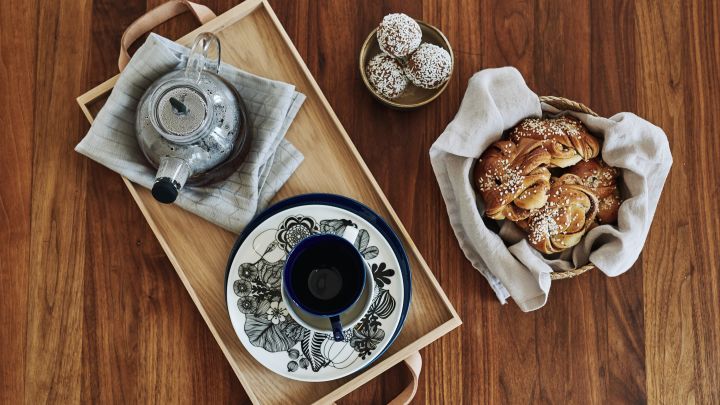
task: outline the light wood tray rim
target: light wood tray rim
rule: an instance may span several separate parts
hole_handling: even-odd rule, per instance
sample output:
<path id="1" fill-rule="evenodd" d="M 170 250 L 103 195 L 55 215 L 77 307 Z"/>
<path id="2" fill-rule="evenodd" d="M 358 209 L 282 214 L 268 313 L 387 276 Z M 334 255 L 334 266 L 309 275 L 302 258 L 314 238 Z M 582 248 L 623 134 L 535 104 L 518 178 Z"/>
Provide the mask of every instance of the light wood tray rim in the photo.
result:
<path id="1" fill-rule="evenodd" d="M 314 403 L 325 403 L 339 399 L 378 376 L 414 353 L 461 325 L 462 321 L 406 230 L 354 145 L 284 29 L 266 0 L 246 0 L 202 26 L 181 37 L 177 42 L 187 46 L 197 34 L 207 31 L 217 32 L 258 10 L 266 12 L 280 35 L 287 44 L 290 52 L 337 128 L 346 145 L 362 168 L 362 174 L 372 185 L 373 189 L 390 215 L 386 220 L 394 229 L 404 244 L 408 255 L 416 258 L 420 266 L 413 271 L 422 270 L 450 316 L 427 333 L 392 354 L 385 353 L 383 358 L 373 363 L 363 371 L 350 376 L 348 381 L 318 399 Z M 194 303 L 244 388 L 253 403 L 262 403 L 261 398 L 257 397 L 243 372 L 234 361 L 230 352 L 198 298 L 193 286 L 184 274 L 182 267 L 139 194 L 135 184 L 121 176 L 125 184 L 159 242 Z M 88 107 L 92 102 L 111 91 L 119 76 L 115 75 L 87 92 L 79 96 L 76 100 L 88 121 L 92 123 L 94 118 Z"/>

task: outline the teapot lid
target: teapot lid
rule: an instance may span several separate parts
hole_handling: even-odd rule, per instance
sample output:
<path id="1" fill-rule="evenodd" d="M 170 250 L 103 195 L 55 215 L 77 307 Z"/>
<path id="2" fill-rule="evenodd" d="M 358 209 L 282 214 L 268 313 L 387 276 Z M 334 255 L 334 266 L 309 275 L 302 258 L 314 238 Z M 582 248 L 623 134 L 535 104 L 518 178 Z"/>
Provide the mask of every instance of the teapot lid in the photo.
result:
<path id="1" fill-rule="evenodd" d="M 213 103 L 208 101 L 203 91 L 199 88 L 187 82 L 172 80 L 161 85 L 156 91 L 150 104 L 152 113 L 151 119 L 162 135 L 171 141 L 179 143 L 187 143 L 192 142 L 202 135 L 209 124 Z"/>
<path id="2" fill-rule="evenodd" d="M 191 50 L 184 70 L 174 72 L 164 77 L 165 81 L 156 88 L 151 97 L 149 105 L 152 123 L 161 135 L 172 142 L 183 144 L 194 142 L 205 134 L 210 127 L 215 108 L 224 101 L 218 97 L 214 74 L 218 73 L 220 65 L 220 46 L 219 39 L 211 33 L 202 33 L 196 38 Z M 210 53 L 214 50 L 216 55 L 214 58 L 209 58 Z"/>

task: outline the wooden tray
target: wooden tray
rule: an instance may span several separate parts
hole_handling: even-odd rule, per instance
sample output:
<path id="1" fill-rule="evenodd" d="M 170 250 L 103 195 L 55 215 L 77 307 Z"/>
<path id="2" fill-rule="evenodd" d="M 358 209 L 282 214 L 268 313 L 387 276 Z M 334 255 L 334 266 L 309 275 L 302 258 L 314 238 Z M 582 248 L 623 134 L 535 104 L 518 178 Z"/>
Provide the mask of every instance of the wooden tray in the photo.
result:
<path id="1" fill-rule="evenodd" d="M 269 5 L 264 0 L 248 0 L 177 40 L 188 46 L 199 32 L 210 31 L 218 34 L 223 46 L 223 60 L 255 74 L 293 84 L 308 97 L 286 136 L 305 156 L 305 161 L 275 197 L 275 201 L 302 193 L 321 192 L 341 194 L 363 202 L 384 217 L 397 232 L 407 250 L 412 271 L 413 299 L 404 328 L 391 348 L 378 360 L 362 372 L 339 380 L 322 383 L 308 383 L 286 379 L 269 371 L 252 358 L 239 341 L 231 325 L 226 308 L 224 280 L 227 259 L 236 236 L 178 207 L 162 205 L 155 201 L 149 191 L 123 179 L 253 403 L 298 403 L 329 402 L 340 398 L 460 325 L 461 321 L 362 159 Z M 79 97 L 78 102 L 89 120 L 94 120 L 91 111 L 97 111 L 100 99 L 112 89 L 116 76 Z M 182 229 L 191 229 L 191 232 L 177 232 Z"/>

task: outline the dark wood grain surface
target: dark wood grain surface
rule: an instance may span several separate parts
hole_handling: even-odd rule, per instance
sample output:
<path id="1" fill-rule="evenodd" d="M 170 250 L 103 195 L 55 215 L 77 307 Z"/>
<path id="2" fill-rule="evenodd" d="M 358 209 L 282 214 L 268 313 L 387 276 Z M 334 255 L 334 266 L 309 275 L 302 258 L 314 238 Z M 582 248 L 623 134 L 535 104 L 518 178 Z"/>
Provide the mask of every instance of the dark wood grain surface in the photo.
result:
<path id="1" fill-rule="evenodd" d="M 720 141 L 715 124 L 720 112 L 720 3 L 713 1 L 470 0 L 438 1 L 275 0 L 270 2 L 313 75 L 464 321 L 463 326 L 422 351 L 424 367 L 416 403 L 720 403 L 720 199 Z M 119 39 L 125 26 L 160 1 L 63 0 L 43 1 L 5 0 L 0 13 L 0 403 L 243 403 L 249 400 L 118 176 L 72 151 L 89 127 L 73 99 L 115 73 Z M 585 103 L 603 116 L 631 110 L 666 130 L 675 161 L 641 258 L 627 274 L 610 279 L 597 272 L 554 284 L 546 307 L 524 315 L 511 303 L 501 307 L 481 275 L 465 260 L 455 240 L 427 155 L 431 144 L 456 113 L 469 77 L 482 68 L 515 65 L 538 94 L 563 96 Z M 430 106 L 411 112 L 392 111 L 375 102 L 364 88 L 357 72 L 356 55 L 367 33 L 389 12 L 403 12 L 439 27 L 451 41 L 456 55 L 455 74 L 446 92 Z M 384 403 L 402 388 L 403 371 L 397 367 L 344 399 L 343 403 Z M 174 39 L 197 25 L 190 15 L 183 15 L 156 30 Z M 219 14 L 237 3 L 229 0 L 209 0 L 204 2 Z"/>

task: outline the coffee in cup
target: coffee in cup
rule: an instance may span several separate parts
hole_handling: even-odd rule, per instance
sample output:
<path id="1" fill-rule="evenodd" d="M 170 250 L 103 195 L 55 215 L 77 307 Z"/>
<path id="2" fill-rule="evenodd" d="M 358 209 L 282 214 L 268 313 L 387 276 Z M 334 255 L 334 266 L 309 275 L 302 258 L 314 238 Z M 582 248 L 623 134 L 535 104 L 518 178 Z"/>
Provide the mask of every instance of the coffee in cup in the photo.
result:
<path id="1" fill-rule="evenodd" d="M 331 234 L 318 234 L 309 236 L 298 243 L 290 253 L 285 264 L 282 281 L 284 296 L 303 311 L 314 317 L 322 317 L 327 318 L 335 340 L 339 341 L 343 340 L 343 326 L 339 317 L 355 305 L 367 287 L 366 279 L 371 276 L 364 259 L 353 243 L 358 233 L 357 228 L 347 227 L 342 236 Z"/>

